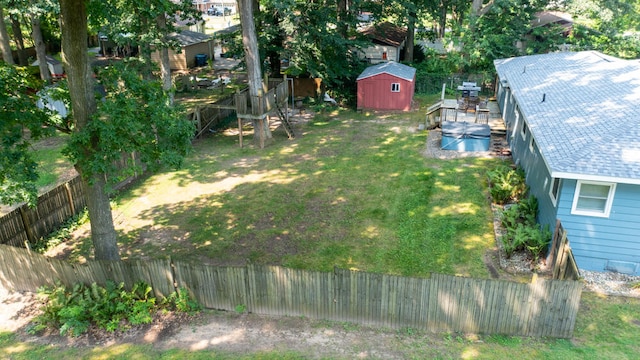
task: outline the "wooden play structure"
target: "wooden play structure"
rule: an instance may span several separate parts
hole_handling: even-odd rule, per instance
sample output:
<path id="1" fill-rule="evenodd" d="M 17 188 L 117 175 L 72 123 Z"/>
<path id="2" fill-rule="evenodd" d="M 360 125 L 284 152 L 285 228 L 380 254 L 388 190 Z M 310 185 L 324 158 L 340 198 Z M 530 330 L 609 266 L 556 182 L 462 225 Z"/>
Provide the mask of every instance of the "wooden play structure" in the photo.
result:
<path id="1" fill-rule="evenodd" d="M 289 88 L 286 79 L 277 84 L 275 88 L 271 88 L 263 96 L 250 96 L 248 91 L 237 93 L 234 97 L 234 102 L 238 120 L 239 140 L 240 148 L 243 144 L 243 133 L 242 129 L 244 120 L 268 120 L 271 115 L 275 113 L 279 118 L 287 134 L 290 139 L 294 138 L 295 134 L 292 126 L 289 120 L 288 104 Z M 258 121 L 257 123 L 262 125 L 265 121 Z M 261 141 L 260 148 L 265 147 Z"/>
<path id="2" fill-rule="evenodd" d="M 196 127 L 196 138 L 201 136 L 215 126 L 215 125 L 235 112 L 238 123 L 239 143 L 242 148 L 243 144 L 243 128 L 245 120 L 269 120 L 270 116 L 274 115 L 278 117 L 290 140 L 296 137 L 295 133 L 289 118 L 288 104 L 289 90 L 288 83 L 285 78 L 277 81 L 269 81 L 269 84 L 273 86 L 262 96 L 250 96 L 247 89 L 238 92 L 231 97 L 214 103 L 194 106 L 188 114 L 189 119 L 193 122 Z M 264 124 L 266 121 L 257 121 L 258 124 Z M 264 143 L 259 143 L 260 147 L 264 147 Z"/>

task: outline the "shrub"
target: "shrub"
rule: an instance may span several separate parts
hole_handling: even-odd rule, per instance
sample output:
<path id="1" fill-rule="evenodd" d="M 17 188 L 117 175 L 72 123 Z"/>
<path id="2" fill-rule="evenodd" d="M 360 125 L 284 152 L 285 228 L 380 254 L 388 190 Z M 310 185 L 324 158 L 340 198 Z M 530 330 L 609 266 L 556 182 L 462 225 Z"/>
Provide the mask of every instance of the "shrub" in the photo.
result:
<path id="1" fill-rule="evenodd" d="M 70 290 L 60 284 L 50 288 L 40 288 L 38 294 L 45 297 L 46 302 L 42 309 L 43 313 L 35 318 L 29 328 L 29 333 L 36 333 L 48 328 L 58 329 L 61 335 L 79 336 L 84 333 L 93 325 L 108 331 L 124 330 L 130 325 L 150 324 L 153 319 L 153 314 L 158 308 L 155 297 L 151 296 L 152 292 L 152 287 L 142 281 L 135 283 L 131 291 L 124 290 L 124 283 L 117 284 L 112 281 L 107 281 L 105 288 L 94 283 L 89 286 L 82 284 L 77 284 Z M 182 290 L 169 296 L 163 304 L 172 306 L 179 310 L 187 309 L 191 312 L 198 310 L 200 306 L 191 299 L 186 291 Z"/>
<path id="2" fill-rule="evenodd" d="M 525 181 L 525 176 L 524 171 L 520 168 L 515 169 L 506 165 L 501 165 L 487 172 L 489 183 L 490 191 L 493 201 L 498 204 L 505 204 L 509 202 L 515 202 L 524 197 L 528 190 Z"/>
<path id="3" fill-rule="evenodd" d="M 544 254 L 551 239 L 551 234 L 547 226 L 542 230 L 536 220 L 538 209 L 538 201 L 533 195 L 511 206 L 502 212 L 501 217 L 501 223 L 507 232 L 502 238 L 503 247 L 508 258 L 516 251 L 524 250 L 529 252 L 535 262 Z"/>
<path id="4" fill-rule="evenodd" d="M 183 288 L 179 288 L 176 292 L 172 293 L 172 294 L 163 300 L 163 305 L 167 305 L 173 309 L 179 312 L 183 312 L 191 314 L 200 311 L 202 308 L 200 304 L 191 297 L 187 289 Z"/>

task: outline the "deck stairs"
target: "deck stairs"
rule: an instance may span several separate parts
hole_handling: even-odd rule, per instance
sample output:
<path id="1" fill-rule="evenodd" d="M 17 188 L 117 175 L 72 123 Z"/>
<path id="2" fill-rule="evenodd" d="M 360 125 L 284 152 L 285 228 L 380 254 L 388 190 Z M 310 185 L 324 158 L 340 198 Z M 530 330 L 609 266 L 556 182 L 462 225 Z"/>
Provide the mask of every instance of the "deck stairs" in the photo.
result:
<path id="1" fill-rule="evenodd" d="M 278 105 L 276 101 L 276 110 L 285 131 L 290 139 L 296 138 L 295 137 L 295 133 L 293 129 L 293 127 L 287 116 L 283 111 L 279 104 Z"/>

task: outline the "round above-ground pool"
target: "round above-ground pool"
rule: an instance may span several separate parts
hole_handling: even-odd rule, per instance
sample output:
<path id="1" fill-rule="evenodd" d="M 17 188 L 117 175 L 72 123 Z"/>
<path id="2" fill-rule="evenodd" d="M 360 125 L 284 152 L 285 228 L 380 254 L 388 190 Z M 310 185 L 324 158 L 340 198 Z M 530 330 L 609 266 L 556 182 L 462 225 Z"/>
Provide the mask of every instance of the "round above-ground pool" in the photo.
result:
<path id="1" fill-rule="evenodd" d="M 445 150 L 468 151 L 489 151 L 491 129 L 488 124 L 482 124 L 463 122 L 456 122 L 444 121 L 442 124 L 442 133 L 441 148 Z"/>

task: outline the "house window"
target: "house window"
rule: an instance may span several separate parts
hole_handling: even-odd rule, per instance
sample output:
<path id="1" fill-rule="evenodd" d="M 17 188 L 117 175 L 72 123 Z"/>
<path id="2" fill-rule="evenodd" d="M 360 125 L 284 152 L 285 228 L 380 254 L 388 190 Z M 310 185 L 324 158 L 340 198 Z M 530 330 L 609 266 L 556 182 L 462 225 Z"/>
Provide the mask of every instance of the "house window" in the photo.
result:
<path id="1" fill-rule="evenodd" d="M 549 188 L 549 195 L 552 202 L 554 206 L 557 204 L 558 195 L 560 186 L 560 179 L 558 178 L 552 178 L 550 190 Z"/>
<path id="2" fill-rule="evenodd" d="M 521 135 L 523 140 L 525 140 L 527 135 L 528 130 L 526 122 L 523 121 L 523 123 L 521 131 Z"/>
<path id="3" fill-rule="evenodd" d="M 391 83 L 391 92 L 400 92 L 400 83 Z"/>
<path id="4" fill-rule="evenodd" d="M 530 139 L 529 144 L 529 149 L 532 154 L 536 154 L 535 153 L 537 149 L 537 145 L 533 137 L 533 135 Z"/>
<path id="5" fill-rule="evenodd" d="M 382 60 L 388 60 L 388 58 L 387 51 L 383 51 L 382 54 Z"/>
<path id="6" fill-rule="evenodd" d="M 615 184 L 611 183 L 605 183 L 586 181 L 578 181 L 574 198 L 572 209 L 572 214 L 581 215 L 605 217 L 609 216 L 615 191 Z"/>
<path id="7" fill-rule="evenodd" d="M 511 138 L 513 139 L 516 135 L 517 128 L 519 123 L 520 113 L 518 108 L 516 105 L 514 113 L 515 120 L 514 118 L 514 125 L 513 125 Z"/>

